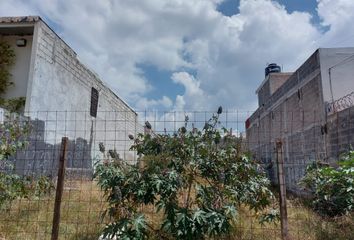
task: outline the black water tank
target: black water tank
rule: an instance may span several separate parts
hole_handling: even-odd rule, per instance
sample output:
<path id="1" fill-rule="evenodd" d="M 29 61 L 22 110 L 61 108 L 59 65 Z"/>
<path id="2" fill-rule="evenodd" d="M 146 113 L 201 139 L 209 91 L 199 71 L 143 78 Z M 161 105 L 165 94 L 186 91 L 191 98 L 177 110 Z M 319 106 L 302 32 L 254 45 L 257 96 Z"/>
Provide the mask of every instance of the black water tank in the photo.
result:
<path id="1" fill-rule="evenodd" d="M 268 65 L 265 69 L 265 76 L 266 78 L 269 73 L 277 72 L 281 72 L 281 67 L 279 66 L 275 63 L 272 63 Z"/>

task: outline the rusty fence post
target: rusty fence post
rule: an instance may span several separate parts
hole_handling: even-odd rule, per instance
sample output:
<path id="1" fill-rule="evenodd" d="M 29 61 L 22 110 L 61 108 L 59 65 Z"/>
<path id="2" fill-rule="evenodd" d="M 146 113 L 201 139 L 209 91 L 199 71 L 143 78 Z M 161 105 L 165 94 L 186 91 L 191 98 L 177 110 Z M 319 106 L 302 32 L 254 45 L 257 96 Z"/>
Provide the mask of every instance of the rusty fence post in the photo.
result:
<path id="1" fill-rule="evenodd" d="M 57 183 L 55 199 L 53 219 L 52 228 L 51 240 L 58 240 L 59 233 L 60 215 L 60 210 L 62 197 L 63 193 L 64 183 L 65 172 L 66 154 L 67 150 L 68 138 L 67 137 L 63 137 L 62 139 L 60 153 L 59 163 L 58 168 Z"/>
<path id="2" fill-rule="evenodd" d="M 286 188 L 284 170 L 284 163 L 282 147 L 282 141 L 278 140 L 276 143 L 276 152 L 277 170 L 279 189 L 279 200 L 280 208 L 281 228 L 281 234 L 282 240 L 287 240 L 289 239 L 288 232 L 288 221 L 287 216 L 286 195 Z"/>

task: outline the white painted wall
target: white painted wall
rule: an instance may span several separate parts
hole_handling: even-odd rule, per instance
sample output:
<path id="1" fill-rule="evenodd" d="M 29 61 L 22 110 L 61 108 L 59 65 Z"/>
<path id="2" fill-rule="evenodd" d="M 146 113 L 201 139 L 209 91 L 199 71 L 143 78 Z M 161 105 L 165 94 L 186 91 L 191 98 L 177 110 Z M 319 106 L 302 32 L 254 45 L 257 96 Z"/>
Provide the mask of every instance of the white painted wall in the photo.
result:
<path id="1" fill-rule="evenodd" d="M 120 156 L 129 161 L 136 159 L 135 153 L 128 150 L 133 142 L 128 137 L 128 133 L 135 134 L 142 131 L 142 127 L 137 123 L 137 115 L 129 106 L 116 96 L 110 89 L 106 87 L 98 77 L 78 60 L 75 52 L 61 39 L 43 22 L 40 21 L 35 24 L 35 28 L 33 54 L 33 68 L 29 78 L 29 86 L 26 104 L 26 114 L 33 119 L 37 118 L 46 122 L 46 126 L 45 141 L 52 144 L 59 143 L 62 136 L 68 136 L 70 140 L 82 138 L 92 143 L 92 156 L 99 155 L 98 146 L 101 141 L 106 145 L 106 149 L 116 149 L 120 154 Z M 91 92 L 92 87 L 96 88 L 99 92 L 99 98 L 98 113 L 96 118 L 90 116 Z"/>
<path id="2" fill-rule="evenodd" d="M 12 81 L 15 85 L 10 86 L 7 91 L 3 98 L 10 99 L 8 98 L 26 97 L 28 80 L 30 64 L 31 53 L 33 36 L 16 36 L 10 35 L 12 36 L 0 36 L 0 40 L 5 41 L 10 44 L 16 55 L 15 60 L 16 58 L 15 64 L 11 67 L 10 71 L 11 75 L 10 81 Z M 20 47 L 16 46 L 16 40 L 22 38 L 27 40 L 27 45 L 24 47 Z"/>
<path id="3" fill-rule="evenodd" d="M 324 48 L 319 48 L 320 63 L 324 101 L 328 102 L 332 102 L 332 97 L 329 76 L 329 68 L 332 68 L 331 73 L 333 96 L 333 100 L 336 100 L 354 91 L 354 48 L 332 48 L 328 49 Z"/>

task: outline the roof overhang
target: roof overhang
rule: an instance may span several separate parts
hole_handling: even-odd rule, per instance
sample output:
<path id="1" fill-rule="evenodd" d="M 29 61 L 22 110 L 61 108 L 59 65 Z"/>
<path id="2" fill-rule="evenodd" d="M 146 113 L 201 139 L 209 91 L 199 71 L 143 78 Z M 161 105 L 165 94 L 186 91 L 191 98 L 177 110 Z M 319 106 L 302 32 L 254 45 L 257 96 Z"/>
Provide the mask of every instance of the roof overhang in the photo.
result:
<path id="1" fill-rule="evenodd" d="M 27 16 L 23 17 L 0 17 L 0 35 L 33 35 L 35 23 L 41 20 L 40 17 L 36 16 Z"/>

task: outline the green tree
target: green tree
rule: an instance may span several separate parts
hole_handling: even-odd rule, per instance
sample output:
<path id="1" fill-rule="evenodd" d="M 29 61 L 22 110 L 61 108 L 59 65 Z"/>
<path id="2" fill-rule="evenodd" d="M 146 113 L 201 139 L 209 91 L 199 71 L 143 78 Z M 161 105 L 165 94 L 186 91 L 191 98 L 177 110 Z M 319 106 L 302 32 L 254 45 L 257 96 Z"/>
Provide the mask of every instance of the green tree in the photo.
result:
<path id="1" fill-rule="evenodd" d="M 110 237 L 116 236 L 120 239 L 141 239 L 154 238 L 163 239 L 204 239 L 208 237 L 217 237 L 230 233 L 236 220 L 239 207 L 244 205 L 257 212 L 263 211 L 270 205 L 273 195 L 269 188 L 269 182 L 260 166 L 256 162 L 239 152 L 235 139 L 225 128 L 218 130 L 219 117 L 222 112 L 221 106 L 217 113 L 207 122 L 202 130 L 194 128 L 188 130 L 188 121 L 174 134 L 139 134 L 135 140 L 132 150 L 136 150 L 140 157 L 138 164 L 130 165 L 119 159 L 113 159 L 97 166 L 95 175 L 101 188 L 105 191 L 109 206 L 106 212 L 113 221 L 104 228 L 104 235 Z M 150 218 L 145 210 L 152 206 L 155 210 L 155 218 Z M 260 218 L 264 220 L 273 220 L 275 215 L 271 214 Z M 160 216 L 157 221 L 156 216 Z"/>

